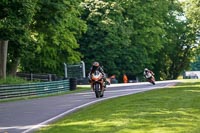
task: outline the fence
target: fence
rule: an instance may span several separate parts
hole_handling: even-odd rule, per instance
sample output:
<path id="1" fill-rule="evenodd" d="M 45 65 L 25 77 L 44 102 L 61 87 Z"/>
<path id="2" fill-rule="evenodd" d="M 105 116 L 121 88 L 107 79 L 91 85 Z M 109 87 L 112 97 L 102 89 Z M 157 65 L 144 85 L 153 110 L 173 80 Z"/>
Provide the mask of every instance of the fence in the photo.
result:
<path id="1" fill-rule="evenodd" d="M 19 72 L 15 75 L 18 77 L 20 77 L 26 80 L 35 81 L 45 81 L 43 82 L 50 81 L 54 81 L 58 79 L 59 78 L 55 75 L 57 74 L 40 74 L 26 73 Z"/>
<path id="2" fill-rule="evenodd" d="M 46 82 L 30 83 L 26 84 L 12 85 L 0 85 L 0 100 L 2 99 L 6 99 L 17 98 L 21 97 L 21 98 L 29 96 L 40 96 L 44 95 L 57 93 L 69 91 L 70 89 L 70 84 L 69 79 L 65 79 L 67 80 L 54 81 L 50 82 Z"/>

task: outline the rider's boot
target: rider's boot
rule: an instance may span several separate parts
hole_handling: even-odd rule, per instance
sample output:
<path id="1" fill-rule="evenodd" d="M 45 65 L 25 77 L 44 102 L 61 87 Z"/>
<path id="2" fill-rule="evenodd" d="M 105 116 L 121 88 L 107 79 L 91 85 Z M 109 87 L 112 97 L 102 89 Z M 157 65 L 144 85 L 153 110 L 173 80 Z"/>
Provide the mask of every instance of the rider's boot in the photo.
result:
<path id="1" fill-rule="evenodd" d="M 106 88 L 106 82 L 104 80 L 103 85 L 103 87 Z"/>
<path id="2" fill-rule="evenodd" d="M 94 91 L 92 83 L 90 84 L 91 86 L 91 91 Z"/>
<path id="3" fill-rule="evenodd" d="M 107 81 L 106 78 L 103 78 L 103 84 L 104 92 L 106 89 L 106 85 Z"/>
<path id="4" fill-rule="evenodd" d="M 106 89 L 106 83 L 107 82 L 103 81 L 102 87 L 105 92 Z"/>

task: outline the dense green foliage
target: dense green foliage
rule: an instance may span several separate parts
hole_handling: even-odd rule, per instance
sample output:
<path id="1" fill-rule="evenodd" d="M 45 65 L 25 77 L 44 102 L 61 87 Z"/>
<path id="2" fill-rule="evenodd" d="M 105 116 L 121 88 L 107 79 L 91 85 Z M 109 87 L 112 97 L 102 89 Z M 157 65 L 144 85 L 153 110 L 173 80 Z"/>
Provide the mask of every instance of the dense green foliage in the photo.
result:
<path id="1" fill-rule="evenodd" d="M 25 53 L 28 46 L 31 41 L 31 32 L 29 27 L 32 21 L 35 11 L 37 0 L 32 0 L 24 2 L 16 1 L 9 1 L 5 0 L 0 2 L 0 39 L 3 40 L 9 40 L 8 55 L 8 72 L 11 73 L 16 72 L 19 61 L 19 60 L 22 56 L 24 59 L 24 51 Z"/>
<path id="2" fill-rule="evenodd" d="M 127 51 L 131 44 L 130 45 L 130 40 L 129 36 L 128 27 L 125 26 L 126 22 L 124 20 L 122 7 L 115 2 L 92 1 L 86 1 L 83 5 L 84 9 L 85 7 L 84 13 L 82 17 L 86 22 L 87 20 L 88 29 L 86 33 L 79 41 L 80 45 L 80 50 L 83 54 L 85 58 L 83 58 L 86 63 L 86 67 L 88 71 L 93 61 L 98 61 L 104 66 L 106 72 L 110 74 L 120 74 L 120 70 L 124 71 L 127 70 L 125 66 L 129 64 L 133 64 L 133 61 L 128 54 L 129 52 Z M 122 60 L 120 60 L 125 58 L 129 61 Z"/>
<path id="3" fill-rule="evenodd" d="M 77 43 L 76 39 L 79 38 L 82 33 L 86 30 L 86 26 L 84 22 L 79 17 L 80 12 L 79 5 L 80 1 L 62 1 L 58 0 L 53 2 L 40 1 L 37 3 L 38 5 L 31 28 L 33 33 L 32 36 L 34 40 L 34 46 L 31 47 L 28 52 L 27 55 L 28 58 L 23 58 L 21 61 L 23 71 L 46 73 L 52 73 L 63 74 L 63 63 L 65 62 L 69 63 L 80 62 L 81 53 L 76 50 L 79 46 Z"/>
<path id="4" fill-rule="evenodd" d="M 193 32 L 196 32 L 197 36 L 197 40 L 196 44 L 198 44 L 199 46 L 200 40 L 200 1 L 198 0 L 186 0 L 182 3 L 185 11 L 186 16 L 191 20 L 189 21 L 191 21 L 189 25 L 193 28 Z M 199 72 L 200 68 L 200 64 L 199 66 L 200 63 L 199 52 L 198 50 L 196 58 L 193 61 L 192 59 L 191 70 L 198 70 Z"/>
<path id="5" fill-rule="evenodd" d="M 84 6 L 85 10 L 83 16 L 84 20 L 88 22 L 88 31 L 80 41 L 81 47 L 81 51 L 84 55 L 84 58 L 87 64 L 87 68 L 89 69 L 89 65 L 95 60 L 99 61 L 103 65 L 105 65 L 105 69 L 110 75 L 114 74 L 120 76 L 124 73 L 126 73 L 129 75 L 136 75 L 142 72 L 144 67 L 152 67 L 152 63 L 156 63 L 155 62 L 156 57 L 155 52 L 159 51 L 162 46 L 162 39 L 161 37 L 164 32 L 163 27 L 163 14 L 167 13 L 166 8 L 157 8 L 161 6 L 166 5 L 164 2 L 143 2 L 139 0 L 135 0 L 135 2 L 127 1 L 117 1 L 113 2 L 111 1 L 107 2 L 99 1 L 86 1 Z M 151 11 L 154 10 L 154 12 Z"/>
<path id="6" fill-rule="evenodd" d="M 190 68 L 191 66 L 191 70 L 195 71 L 199 71 L 200 69 L 200 56 L 197 56 L 195 60 L 191 63 Z"/>
<path id="7" fill-rule="evenodd" d="M 51 0 L 47 1 L 31 0 L 25 2 L 13 1 L 5 1 L 0 2 L 0 40 L 9 40 L 7 73 L 14 75 L 17 70 L 28 72 L 41 73 L 55 73 L 59 75 L 64 75 L 63 63 L 71 64 L 80 62 L 82 59 L 86 64 L 86 71 L 87 73 L 93 61 L 98 61 L 104 66 L 105 72 L 109 75 L 115 74 L 120 81 L 124 72 L 130 77 L 128 78 L 133 78 L 142 76 L 143 69 L 147 67 L 155 71 L 157 80 L 162 79 L 176 79 L 180 73 L 189 68 L 189 64 L 194 57 L 196 53 L 198 41 L 199 21 L 195 21 L 199 16 L 199 5 L 198 0 L 186 1 L 185 6 L 180 4 L 178 0 L 163 0 L 153 1 L 135 0 L 131 1 L 127 0 L 75 0 Z M 187 6 L 192 7 L 194 10 L 187 9 Z M 180 19 L 186 15 L 186 20 Z"/>
<path id="8" fill-rule="evenodd" d="M 166 16 L 165 23 L 166 24 L 164 28 L 165 28 L 166 33 L 162 36 L 165 41 L 162 46 L 164 46 L 161 51 L 158 52 L 158 60 L 155 65 L 155 72 L 158 77 L 162 77 L 164 79 L 176 79 L 180 74 L 182 72 L 187 69 L 188 69 L 191 59 L 194 57 L 196 49 L 195 43 L 194 43 L 196 35 L 193 31 L 191 27 L 189 27 L 189 22 L 185 20 L 178 19 L 185 16 L 181 7 L 178 3 L 171 3 L 170 8 L 170 14 Z"/>
<path id="9" fill-rule="evenodd" d="M 85 10 L 82 18 L 88 23 L 88 30 L 84 36 L 80 41 L 82 54 L 83 53 L 86 63 L 86 67 L 89 71 L 89 66 L 95 59 L 105 66 L 105 70 L 111 75 L 114 74 L 121 78 L 123 73 L 126 73 L 130 76 L 138 76 L 142 75 L 143 68 L 147 67 L 152 69 L 155 71 L 157 79 L 176 79 L 182 71 L 188 68 L 191 59 L 194 55 L 195 51 L 193 44 L 194 44 L 196 34 L 191 27 L 189 27 L 190 22 L 181 20 L 177 17 L 183 17 L 184 15 L 181 5 L 176 1 L 143 1 L 139 0 L 129 1 L 106 1 L 108 2 L 91 0 L 89 1 L 85 0 L 83 6 Z"/>
<path id="10" fill-rule="evenodd" d="M 198 29 L 200 29 L 200 1 L 198 0 L 185 0 L 183 4 L 184 4 L 184 6 L 185 12 L 187 17 L 190 18 L 191 22 L 190 26 L 191 24 L 191 26 L 196 28 Z M 200 32 L 199 30 L 198 31 Z"/>
<path id="11" fill-rule="evenodd" d="M 0 3 L 0 6 L 2 11 L 0 15 L 0 35 L 1 39 L 9 40 L 8 61 L 8 70 L 11 74 L 15 74 L 17 67 L 26 72 L 45 73 L 52 73 L 63 74 L 63 62 L 73 63 L 74 62 L 80 61 L 81 53 L 76 50 L 79 46 L 77 43 L 77 40 L 86 29 L 86 23 L 79 18 L 81 9 L 79 7 L 80 1 L 66 0 L 68 1 L 40 1 L 34 0 L 32 1 L 23 2 L 17 1 L 4 1 Z"/>

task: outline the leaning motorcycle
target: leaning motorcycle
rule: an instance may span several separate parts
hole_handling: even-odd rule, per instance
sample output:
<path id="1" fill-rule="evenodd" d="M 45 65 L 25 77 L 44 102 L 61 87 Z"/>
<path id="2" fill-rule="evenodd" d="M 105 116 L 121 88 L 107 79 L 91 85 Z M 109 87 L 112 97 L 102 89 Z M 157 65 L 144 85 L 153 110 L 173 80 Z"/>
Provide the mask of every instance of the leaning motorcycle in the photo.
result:
<path id="1" fill-rule="evenodd" d="M 152 73 L 147 73 L 147 75 L 145 77 L 147 80 L 149 82 L 154 85 L 155 85 L 155 79 L 154 75 L 150 74 Z"/>
<path id="2" fill-rule="evenodd" d="M 96 98 L 103 97 L 104 96 L 104 92 L 103 83 L 104 85 L 103 77 L 102 73 L 98 71 L 95 71 L 91 76 L 92 86 L 96 96 Z"/>

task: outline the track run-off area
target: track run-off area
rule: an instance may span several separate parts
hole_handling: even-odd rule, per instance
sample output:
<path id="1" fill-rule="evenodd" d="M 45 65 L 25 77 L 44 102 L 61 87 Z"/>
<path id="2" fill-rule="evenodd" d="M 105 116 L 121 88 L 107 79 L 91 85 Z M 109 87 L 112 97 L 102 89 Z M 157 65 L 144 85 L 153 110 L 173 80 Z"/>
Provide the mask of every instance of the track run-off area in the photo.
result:
<path id="1" fill-rule="evenodd" d="M 114 84 L 108 85 L 103 98 L 96 98 L 94 92 L 90 91 L 86 91 L 79 93 L 74 93 L 56 96 L 53 96 L 33 99 L 16 101 L 10 102 L 6 102 L 0 103 L 0 133 L 30 133 L 60 118 L 79 109 L 104 100 L 109 100 L 109 99 L 133 94 L 160 88 L 166 88 L 174 85 L 179 82 L 182 82 L 182 80 L 171 80 L 167 81 L 157 81 L 155 86 L 147 82 L 130 83 L 124 84 Z"/>

